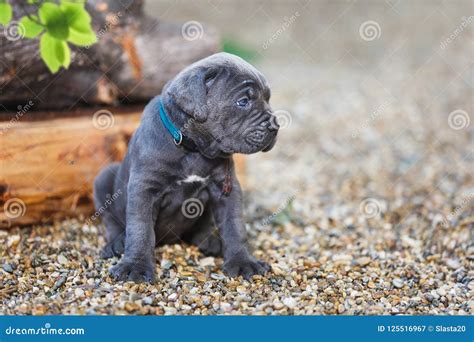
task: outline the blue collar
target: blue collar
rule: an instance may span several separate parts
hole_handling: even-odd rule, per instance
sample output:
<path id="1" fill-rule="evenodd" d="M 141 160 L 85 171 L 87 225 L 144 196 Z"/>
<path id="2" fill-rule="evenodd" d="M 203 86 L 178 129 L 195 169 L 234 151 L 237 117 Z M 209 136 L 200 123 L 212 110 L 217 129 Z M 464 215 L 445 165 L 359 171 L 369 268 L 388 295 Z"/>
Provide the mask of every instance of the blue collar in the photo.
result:
<path id="1" fill-rule="evenodd" d="M 173 123 L 171 119 L 167 114 L 164 107 L 161 97 L 159 103 L 159 112 L 162 123 L 173 138 L 174 143 L 178 146 L 181 146 L 190 151 L 195 152 L 199 151 L 198 147 L 193 140 L 182 133 Z"/>
<path id="2" fill-rule="evenodd" d="M 167 114 L 164 108 L 163 103 L 161 98 L 160 97 L 159 104 L 159 112 L 162 123 L 171 135 L 176 145 L 180 145 L 181 144 L 183 139 L 183 135 L 181 131 L 175 126 Z"/>

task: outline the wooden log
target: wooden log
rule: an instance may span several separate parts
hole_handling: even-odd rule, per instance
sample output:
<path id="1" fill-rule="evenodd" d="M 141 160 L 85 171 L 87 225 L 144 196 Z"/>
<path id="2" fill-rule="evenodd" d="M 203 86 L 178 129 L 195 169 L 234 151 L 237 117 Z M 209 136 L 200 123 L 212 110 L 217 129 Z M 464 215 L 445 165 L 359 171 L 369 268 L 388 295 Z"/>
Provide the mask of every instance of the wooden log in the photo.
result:
<path id="1" fill-rule="evenodd" d="M 17 225 L 28 225 L 47 222 L 68 217 L 86 216 L 93 213 L 92 191 L 93 181 L 101 168 L 113 161 L 121 161 L 126 151 L 128 142 L 139 123 L 143 107 L 121 108 L 106 108 L 96 111 L 89 109 L 64 113 L 46 112 L 38 112 L 28 118 L 34 121 L 24 119 L 0 122 L 0 228 L 6 228 Z M 244 162 L 241 156 L 235 156 L 239 179 L 244 180 Z"/>
<path id="2" fill-rule="evenodd" d="M 35 104 L 35 109 L 70 109 L 82 105 L 117 105 L 121 103 L 132 103 L 145 102 L 160 92 L 164 84 L 186 66 L 196 61 L 216 52 L 220 49 L 220 39 L 216 30 L 208 26 L 200 24 L 194 28 L 199 31 L 196 36 L 187 36 L 182 29 L 186 27 L 183 23 L 166 22 L 149 17 L 143 12 L 143 1 L 88 0 L 86 7 L 92 18 L 92 25 L 99 41 L 90 47 L 77 47 L 72 45 L 71 64 L 67 70 L 61 70 L 56 74 L 51 74 L 39 56 L 39 39 L 22 39 L 21 32 L 12 37 L 11 30 L 0 28 L 0 100 L 1 108 L 15 108 L 32 100 Z M 28 5 L 25 0 L 10 0 L 14 10 L 14 21 L 34 11 L 37 7 Z"/>

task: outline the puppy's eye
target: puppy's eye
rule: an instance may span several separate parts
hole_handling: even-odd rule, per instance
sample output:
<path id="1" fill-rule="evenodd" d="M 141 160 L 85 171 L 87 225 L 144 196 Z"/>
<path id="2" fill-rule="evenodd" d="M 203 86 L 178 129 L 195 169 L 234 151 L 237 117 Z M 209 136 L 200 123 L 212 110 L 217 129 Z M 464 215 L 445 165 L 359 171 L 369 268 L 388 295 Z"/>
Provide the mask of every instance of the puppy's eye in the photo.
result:
<path id="1" fill-rule="evenodd" d="M 249 99 L 248 98 L 245 98 L 241 99 L 237 101 L 237 105 L 240 107 L 246 107 L 248 105 L 249 101 Z"/>

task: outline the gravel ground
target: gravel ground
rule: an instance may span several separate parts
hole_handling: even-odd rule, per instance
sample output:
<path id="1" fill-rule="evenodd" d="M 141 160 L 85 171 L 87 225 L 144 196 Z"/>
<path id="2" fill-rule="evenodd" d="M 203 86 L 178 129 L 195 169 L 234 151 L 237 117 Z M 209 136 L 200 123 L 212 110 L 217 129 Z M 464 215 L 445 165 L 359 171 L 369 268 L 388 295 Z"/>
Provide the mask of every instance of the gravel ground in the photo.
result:
<path id="1" fill-rule="evenodd" d="M 396 39 L 382 20 L 382 40 L 388 36 L 392 44 L 371 64 L 352 46 L 339 47 L 337 57 L 318 63 L 311 50 L 294 47 L 291 57 L 261 60 L 259 66 L 267 76 L 273 89 L 272 102 L 283 124 L 278 144 L 271 153 L 249 156 L 246 201 L 248 229 L 255 255 L 271 263 L 272 271 L 264 277 L 256 276 L 249 282 L 240 278 L 230 279 L 221 273 L 222 258 L 203 257 L 194 246 L 180 245 L 164 246 L 156 249 L 158 281 L 153 285 L 114 282 L 108 276 L 108 268 L 118 260 L 103 261 L 97 256 L 104 243 L 101 226 L 87 226 L 84 221 L 70 220 L 47 226 L 18 229 L 0 233 L 0 313 L 5 314 L 316 314 L 471 314 L 474 309 L 474 247 L 472 234 L 474 225 L 473 134 L 471 119 L 473 110 L 471 29 L 459 35 L 449 48 L 442 49 L 437 45 L 462 22 L 457 16 L 444 26 L 433 20 L 432 8 L 424 13 L 413 11 L 415 16 L 429 16 L 412 21 L 420 28 L 408 40 Z M 417 42 L 428 42 L 434 29 L 442 32 L 421 48 Z M 352 22 L 359 24 L 349 9 L 348 16 Z M 345 35 L 330 28 L 328 34 Z"/>

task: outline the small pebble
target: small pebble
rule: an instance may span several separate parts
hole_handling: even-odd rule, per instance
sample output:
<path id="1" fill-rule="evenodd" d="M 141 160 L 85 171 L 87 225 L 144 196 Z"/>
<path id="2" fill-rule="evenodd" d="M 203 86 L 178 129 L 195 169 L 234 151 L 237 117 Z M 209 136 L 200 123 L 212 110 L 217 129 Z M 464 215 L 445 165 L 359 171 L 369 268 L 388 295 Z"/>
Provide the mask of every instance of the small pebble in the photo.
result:
<path id="1" fill-rule="evenodd" d="M 236 289 L 236 291 L 240 294 L 246 294 L 247 292 L 246 288 L 242 286 L 238 286 Z"/>
<path id="2" fill-rule="evenodd" d="M 226 278 L 226 276 L 222 274 L 212 273 L 211 276 L 212 279 L 218 280 L 222 280 Z"/>
<path id="3" fill-rule="evenodd" d="M 2 266 L 4 271 L 5 271 L 9 273 L 13 273 L 14 270 L 11 264 L 7 263 L 4 263 Z"/>
<path id="4" fill-rule="evenodd" d="M 398 288 L 402 288 L 404 285 L 404 284 L 403 280 L 399 278 L 396 278 L 392 280 L 392 283 L 394 287 Z"/>
<path id="5" fill-rule="evenodd" d="M 165 315 L 176 315 L 177 313 L 177 309 L 173 307 L 166 307 L 164 308 L 165 312 Z"/>
<path id="6" fill-rule="evenodd" d="M 202 267 L 214 267 L 215 265 L 215 261 L 214 257 L 208 257 L 200 259 L 199 264 Z"/>
<path id="7" fill-rule="evenodd" d="M 446 262 L 447 266 L 451 268 L 452 269 L 456 269 L 460 267 L 461 265 L 460 261 L 457 259 L 448 259 Z"/>
<path id="8" fill-rule="evenodd" d="M 58 255 L 57 259 L 60 264 L 64 264 L 63 265 L 68 263 L 68 259 L 63 255 L 61 254 L 59 255 Z"/>
<path id="9" fill-rule="evenodd" d="M 362 258 L 357 258 L 356 260 L 356 264 L 358 264 L 358 265 L 363 267 L 367 265 L 371 262 L 371 258 L 367 257 L 360 257 Z"/>
<path id="10" fill-rule="evenodd" d="M 232 305 L 228 303 L 224 302 L 222 304 L 221 302 L 221 307 L 224 312 L 228 312 L 227 313 L 232 311 Z"/>
<path id="11" fill-rule="evenodd" d="M 283 304 L 289 308 L 291 309 L 296 307 L 297 303 L 297 302 L 294 298 L 290 297 L 288 297 L 283 299 Z"/>
<path id="12" fill-rule="evenodd" d="M 66 281 L 66 277 L 62 276 L 64 277 L 59 278 L 54 284 L 53 288 L 50 290 L 55 291 L 61 287 Z"/>
<path id="13" fill-rule="evenodd" d="M 162 260 L 160 264 L 161 268 L 166 270 L 170 269 L 173 265 L 173 263 L 169 260 Z"/>
<path id="14" fill-rule="evenodd" d="M 151 305 L 153 302 L 153 298 L 149 297 L 146 297 L 142 299 L 142 303 L 146 305 Z"/>

